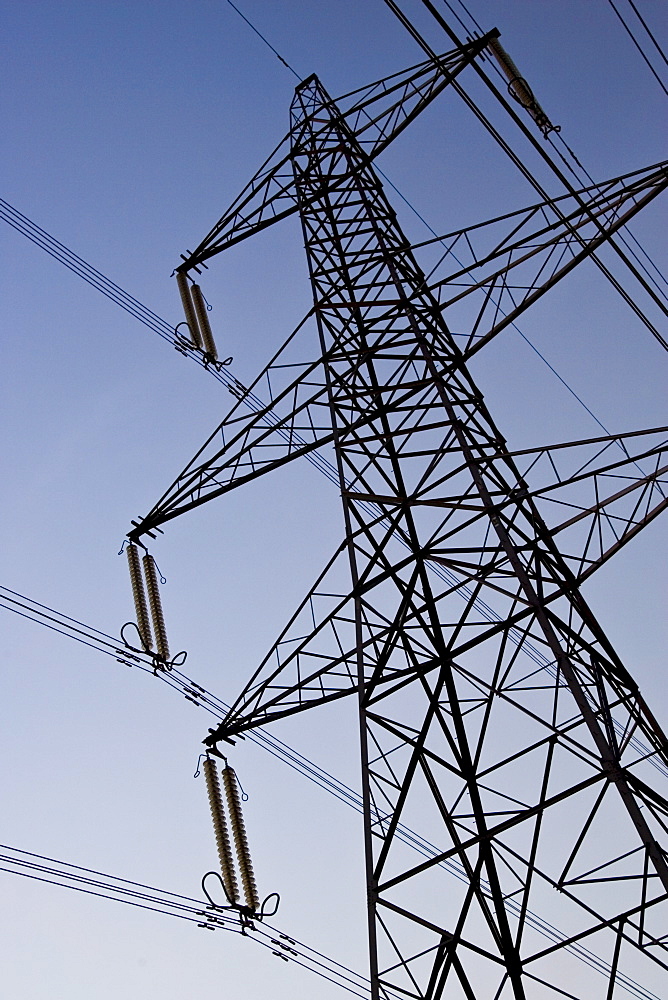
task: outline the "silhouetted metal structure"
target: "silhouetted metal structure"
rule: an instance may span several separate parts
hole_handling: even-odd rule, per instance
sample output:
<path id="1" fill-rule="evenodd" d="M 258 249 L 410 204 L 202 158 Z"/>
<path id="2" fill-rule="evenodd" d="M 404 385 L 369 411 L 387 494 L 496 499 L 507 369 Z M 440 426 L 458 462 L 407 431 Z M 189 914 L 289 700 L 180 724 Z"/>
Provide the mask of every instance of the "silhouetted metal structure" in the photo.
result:
<path id="1" fill-rule="evenodd" d="M 309 323 L 317 329 L 319 348 L 308 353 L 307 326 L 291 336 L 250 388 L 240 384 L 232 410 L 150 513 L 129 534 L 136 541 L 171 519 L 304 455 L 319 463 L 341 489 L 346 539 L 218 728 L 205 741 L 211 749 L 231 736 L 354 694 L 359 710 L 372 992 L 373 998 L 524 998 L 564 996 L 610 1000 L 648 970 L 653 983 L 668 964 L 666 842 L 668 803 L 659 787 L 668 774 L 667 739 L 582 595 L 581 584 L 666 507 L 666 429 L 662 428 L 514 451 L 497 428 L 467 367 L 467 360 L 667 187 L 666 163 L 539 203 L 445 238 L 451 273 L 430 281 L 402 230 L 373 165 L 374 158 L 498 36 L 496 31 L 334 102 L 314 75 L 296 87 L 289 135 L 181 268 L 183 276 L 225 249 L 294 213 L 301 219 L 314 303 Z M 420 862 L 397 835 L 403 825 L 419 828 L 437 848 Z M 580 979 L 579 958 L 604 976 Z M 449 330 L 443 314 L 457 315 L 458 337 Z M 436 867 L 448 869 L 448 882 L 435 880 Z"/>

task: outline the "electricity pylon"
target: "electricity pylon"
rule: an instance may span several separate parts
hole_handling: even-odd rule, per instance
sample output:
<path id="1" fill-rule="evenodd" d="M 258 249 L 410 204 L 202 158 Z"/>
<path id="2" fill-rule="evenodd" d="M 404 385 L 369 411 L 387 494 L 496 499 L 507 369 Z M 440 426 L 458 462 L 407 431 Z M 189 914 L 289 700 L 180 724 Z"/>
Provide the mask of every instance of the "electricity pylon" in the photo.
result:
<path id="1" fill-rule="evenodd" d="M 466 361 L 580 262 L 591 255 L 668 185 L 665 162 L 449 235 L 446 246 L 469 258 L 430 285 L 385 193 L 372 161 L 499 33 L 495 33 L 333 102 L 314 75 L 296 87 L 288 137 L 179 271 L 186 275 L 226 248 L 293 213 L 301 219 L 314 303 L 309 323 L 317 329 L 318 347 L 308 346 L 309 324 L 290 337 L 251 387 L 239 385 L 237 402 L 200 451 L 130 536 L 136 542 L 170 519 L 303 456 L 320 463 L 341 490 L 345 531 L 343 543 L 223 721 L 204 741 L 214 752 L 220 740 L 350 695 L 356 695 L 359 717 L 372 998 L 456 998 L 613 997 L 647 966 L 654 978 L 668 963 L 666 823 L 668 804 L 658 785 L 668 774 L 667 739 L 582 595 L 581 584 L 666 507 L 666 427 L 514 452 L 496 427 Z M 404 826 L 420 829 L 436 848 L 419 862 L 396 834 Z M 579 985 L 569 965 L 585 954 L 602 974 L 598 993 Z M 450 331 L 443 315 L 457 308 L 458 337 Z"/>

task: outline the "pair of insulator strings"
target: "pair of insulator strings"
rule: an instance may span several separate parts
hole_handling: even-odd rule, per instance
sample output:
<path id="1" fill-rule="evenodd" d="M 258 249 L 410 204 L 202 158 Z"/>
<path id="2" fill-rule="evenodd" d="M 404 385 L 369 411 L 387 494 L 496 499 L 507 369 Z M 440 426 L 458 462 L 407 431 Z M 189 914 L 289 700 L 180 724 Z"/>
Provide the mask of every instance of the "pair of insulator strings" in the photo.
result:
<path id="1" fill-rule="evenodd" d="M 231 905 L 238 906 L 240 902 L 240 893 L 229 833 L 228 824 L 216 764 L 212 758 L 206 756 L 202 769 L 204 773 L 217 846 L 224 889 Z M 260 904 L 242 811 L 237 778 L 233 768 L 226 763 L 222 773 L 228 817 L 234 840 L 239 875 L 242 883 L 246 906 L 254 913 L 258 911 Z"/>
<path id="2" fill-rule="evenodd" d="M 153 650 L 153 634 L 155 638 L 155 645 L 158 657 L 166 662 L 170 661 L 170 653 L 159 590 L 158 573 L 154 558 L 147 551 L 140 561 L 138 547 L 132 542 L 127 545 L 126 549 L 137 622 L 137 626 L 142 645 L 146 652 Z"/>
<path id="3" fill-rule="evenodd" d="M 210 758 L 206 758 L 203 767 L 218 853 L 223 885 L 230 904 L 234 905 L 239 902 L 239 892 L 225 811 L 216 766 Z"/>
<path id="4" fill-rule="evenodd" d="M 187 275 L 181 271 L 176 271 L 176 277 L 177 283 L 192 344 L 214 362 L 218 360 L 218 355 L 216 346 L 208 316 L 207 307 L 200 287 L 197 283 L 190 284 Z"/>

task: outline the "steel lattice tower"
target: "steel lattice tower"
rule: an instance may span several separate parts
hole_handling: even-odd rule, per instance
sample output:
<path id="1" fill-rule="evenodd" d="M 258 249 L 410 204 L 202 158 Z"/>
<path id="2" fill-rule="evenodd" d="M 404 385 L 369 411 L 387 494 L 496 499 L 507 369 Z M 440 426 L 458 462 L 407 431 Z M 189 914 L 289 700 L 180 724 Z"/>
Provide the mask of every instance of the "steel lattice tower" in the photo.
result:
<path id="1" fill-rule="evenodd" d="M 664 164 L 544 202 L 482 227 L 486 248 L 441 281 L 429 283 L 374 170 L 373 159 L 485 48 L 486 37 L 334 102 L 314 76 L 295 90 L 289 136 L 181 269 L 183 273 L 289 214 L 300 214 L 320 348 L 308 357 L 292 336 L 250 388 L 238 384 L 238 400 L 214 434 L 131 536 L 137 541 L 168 520 L 301 456 L 327 465 L 327 448 L 335 452 L 335 476 L 342 494 L 345 540 L 219 727 L 205 740 L 211 748 L 236 734 L 353 694 L 359 711 L 372 997 L 379 998 L 527 998 L 583 995 L 563 970 L 585 948 L 600 964 L 600 1000 L 612 1000 L 629 982 L 625 968 L 667 968 L 666 901 L 668 894 L 666 770 L 668 745 L 664 734 L 582 595 L 583 581 L 666 507 L 666 428 L 514 452 L 497 428 L 466 365 L 471 356 L 668 185 Z M 448 305 L 467 296 L 477 304 L 467 340 L 455 339 L 443 318 Z M 418 828 L 436 848 L 421 861 L 398 835 L 405 828 Z M 448 870 L 447 893 L 435 890 L 435 868 Z"/>

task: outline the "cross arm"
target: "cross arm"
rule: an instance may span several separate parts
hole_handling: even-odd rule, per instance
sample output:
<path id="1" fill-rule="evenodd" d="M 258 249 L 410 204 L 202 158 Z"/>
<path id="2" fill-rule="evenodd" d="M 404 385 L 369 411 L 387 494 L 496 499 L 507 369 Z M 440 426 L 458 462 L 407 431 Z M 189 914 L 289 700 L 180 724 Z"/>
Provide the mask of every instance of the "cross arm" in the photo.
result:
<path id="1" fill-rule="evenodd" d="M 463 360 L 468 360 L 588 257 L 604 245 L 637 214 L 668 187 L 668 160 L 585 188 L 573 195 L 566 195 L 442 237 L 440 242 L 446 247 L 438 266 L 449 266 L 449 274 L 430 285 L 445 315 L 454 315 L 451 325 L 466 328 L 467 338 L 462 342 Z M 654 331 L 664 346 L 668 345 L 658 332 Z M 668 315 L 665 303 L 660 307 Z M 463 309 L 468 320 L 462 321 Z"/>
<path id="2" fill-rule="evenodd" d="M 379 155 L 459 74 L 487 45 L 490 39 L 498 36 L 498 29 L 493 29 L 481 38 L 473 40 L 464 46 L 377 81 L 341 97 L 337 104 L 347 125 L 351 128 L 370 160 Z M 290 151 L 291 133 L 288 133 L 216 224 L 193 252 L 182 256 L 183 262 L 177 270 L 188 271 L 202 265 L 213 256 L 298 211 Z"/>

